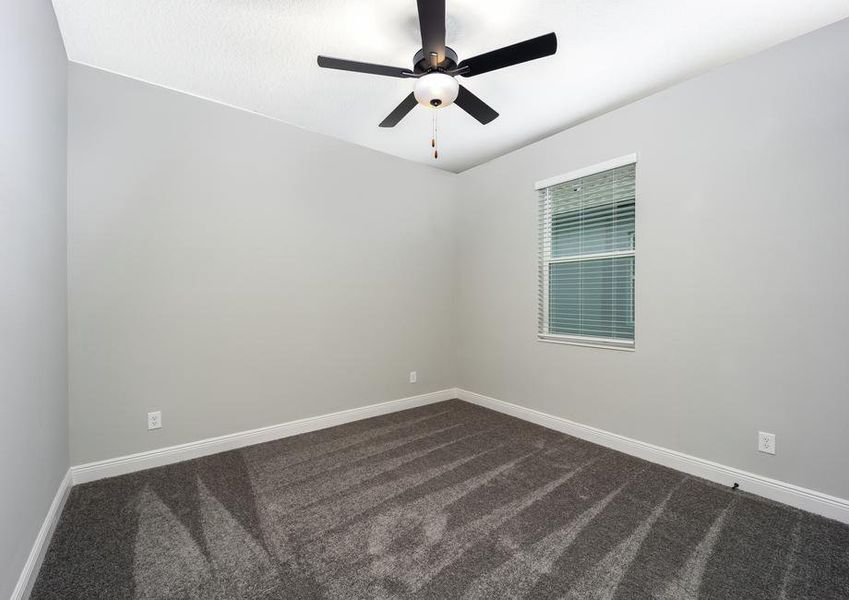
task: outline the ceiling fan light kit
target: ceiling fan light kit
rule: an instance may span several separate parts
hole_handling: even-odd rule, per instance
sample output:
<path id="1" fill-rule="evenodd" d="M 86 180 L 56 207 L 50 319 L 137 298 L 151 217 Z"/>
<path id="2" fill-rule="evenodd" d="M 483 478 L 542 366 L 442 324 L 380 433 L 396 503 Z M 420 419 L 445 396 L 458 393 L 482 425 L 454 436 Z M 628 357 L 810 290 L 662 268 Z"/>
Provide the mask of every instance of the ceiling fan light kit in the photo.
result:
<path id="1" fill-rule="evenodd" d="M 443 108 L 454 103 L 481 123 L 486 125 L 498 117 L 498 113 L 456 80 L 457 76 L 470 77 L 555 54 L 557 47 L 556 33 L 550 33 L 460 61 L 455 51 L 445 45 L 445 0 L 417 0 L 417 4 L 422 43 L 422 48 L 413 55 L 413 69 L 403 68 L 322 56 L 317 57 L 319 67 L 400 78 L 411 78 L 416 80 L 414 90 L 380 123 L 380 127 L 393 127 L 418 104 L 431 108 Z"/>
<path id="2" fill-rule="evenodd" d="M 436 71 L 427 74 L 417 79 L 414 90 L 414 98 L 421 104 L 428 107 L 437 108 L 442 108 L 451 104 L 455 101 L 458 96 L 459 90 L 459 84 L 454 77 L 442 72 Z"/>

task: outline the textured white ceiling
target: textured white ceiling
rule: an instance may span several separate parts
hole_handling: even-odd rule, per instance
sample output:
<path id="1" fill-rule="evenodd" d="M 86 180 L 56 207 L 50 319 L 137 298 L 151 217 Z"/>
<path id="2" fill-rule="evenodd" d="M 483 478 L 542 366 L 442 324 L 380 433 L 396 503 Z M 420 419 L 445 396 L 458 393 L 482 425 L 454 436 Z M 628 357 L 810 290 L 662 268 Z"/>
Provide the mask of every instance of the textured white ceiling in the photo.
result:
<path id="1" fill-rule="evenodd" d="M 439 110 L 440 159 L 433 161 L 430 148 L 431 110 L 418 107 L 392 130 L 377 125 L 412 89 L 413 81 L 317 68 L 316 54 L 408 67 L 420 43 L 415 0 L 53 0 L 70 60 L 253 111 L 314 131 L 447 170 L 460 171 L 704 71 L 849 16 L 849 0 L 467 0 L 447 0 L 447 43 L 463 58 L 552 31 L 559 37 L 557 55 L 460 81 L 501 114 L 493 123 L 483 126 L 455 106 Z"/>

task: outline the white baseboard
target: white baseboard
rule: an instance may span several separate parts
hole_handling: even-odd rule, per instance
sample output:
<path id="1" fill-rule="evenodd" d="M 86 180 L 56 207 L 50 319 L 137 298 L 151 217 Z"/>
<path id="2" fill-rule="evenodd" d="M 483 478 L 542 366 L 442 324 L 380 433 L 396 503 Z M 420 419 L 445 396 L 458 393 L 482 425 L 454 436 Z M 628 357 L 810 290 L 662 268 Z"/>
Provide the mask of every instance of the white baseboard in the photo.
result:
<path id="1" fill-rule="evenodd" d="M 843 499 L 706 460 L 637 440 L 538 411 L 458 388 L 454 395 L 460 399 L 607 447 L 634 456 L 721 484 L 730 486 L 736 482 L 744 491 L 849 524 L 849 500 Z"/>
<path id="2" fill-rule="evenodd" d="M 456 387 L 438 391 L 332 413 L 220 436 L 192 442 L 70 467 L 74 485 L 174 463 L 247 446 L 279 439 L 385 414 L 456 398 Z"/>
<path id="3" fill-rule="evenodd" d="M 34 584 L 49 544 L 50 540 L 55 529 L 72 486 L 72 477 L 69 469 L 62 480 L 51 504 L 33 545 L 17 583 L 11 595 L 10 600 L 25 600 L 29 595 Z"/>

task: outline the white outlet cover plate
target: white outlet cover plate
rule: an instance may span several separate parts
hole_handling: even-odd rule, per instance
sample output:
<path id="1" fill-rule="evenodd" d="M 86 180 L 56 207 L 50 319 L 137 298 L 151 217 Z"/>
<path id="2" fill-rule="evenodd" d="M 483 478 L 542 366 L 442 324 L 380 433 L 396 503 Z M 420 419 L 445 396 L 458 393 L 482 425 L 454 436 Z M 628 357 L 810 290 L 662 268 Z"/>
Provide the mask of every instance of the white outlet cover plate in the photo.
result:
<path id="1" fill-rule="evenodd" d="M 161 411 L 148 412 L 148 430 L 158 429 L 162 427 L 162 422 Z"/>
<path id="2" fill-rule="evenodd" d="M 762 432 L 758 432 L 758 451 L 770 454 L 775 454 L 775 435 L 771 433 Z"/>
<path id="3" fill-rule="evenodd" d="M 416 383 L 417 379 L 417 373 L 416 371 L 412 371 L 411 370 L 409 379 L 410 383 Z"/>

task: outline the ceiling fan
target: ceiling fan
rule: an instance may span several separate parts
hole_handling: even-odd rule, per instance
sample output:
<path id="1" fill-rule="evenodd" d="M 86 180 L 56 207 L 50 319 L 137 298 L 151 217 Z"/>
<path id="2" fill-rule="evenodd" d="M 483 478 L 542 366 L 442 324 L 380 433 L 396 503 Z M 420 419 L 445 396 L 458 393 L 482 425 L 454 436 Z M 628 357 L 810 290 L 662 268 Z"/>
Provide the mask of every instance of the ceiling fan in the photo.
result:
<path id="1" fill-rule="evenodd" d="M 320 67 L 401 78 L 416 78 L 415 89 L 380 123 L 380 127 L 393 127 L 415 107 L 417 103 L 434 108 L 441 108 L 455 103 L 482 124 L 487 124 L 497 117 L 498 113 L 457 81 L 456 76 L 470 77 L 554 54 L 557 48 L 557 40 L 554 32 L 459 61 L 456 52 L 445 45 L 446 19 L 445 0 L 417 0 L 418 13 L 423 47 L 413 56 L 413 69 L 373 64 L 318 55 L 317 62 Z"/>

